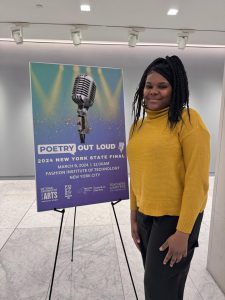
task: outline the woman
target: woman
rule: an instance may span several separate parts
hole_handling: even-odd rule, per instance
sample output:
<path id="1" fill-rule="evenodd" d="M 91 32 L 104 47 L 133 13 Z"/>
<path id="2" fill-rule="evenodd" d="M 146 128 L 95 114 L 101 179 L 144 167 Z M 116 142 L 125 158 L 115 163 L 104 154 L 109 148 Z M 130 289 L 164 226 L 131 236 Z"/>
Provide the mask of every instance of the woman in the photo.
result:
<path id="1" fill-rule="evenodd" d="M 145 269 L 144 284 L 146 300 L 182 300 L 186 280 L 195 248 L 198 244 L 198 238 L 200 227 L 207 198 L 210 154 L 210 137 L 207 129 L 198 113 L 193 109 L 189 109 L 189 98 L 188 81 L 184 67 L 180 59 L 176 55 L 164 58 L 158 58 L 149 65 L 142 76 L 138 89 L 135 95 L 133 104 L 134 122 L 130 132 L 130 137 L 127 149 L 130 169 L 131 227 L 132 237 L 136 245 L 141 252 Z"/>

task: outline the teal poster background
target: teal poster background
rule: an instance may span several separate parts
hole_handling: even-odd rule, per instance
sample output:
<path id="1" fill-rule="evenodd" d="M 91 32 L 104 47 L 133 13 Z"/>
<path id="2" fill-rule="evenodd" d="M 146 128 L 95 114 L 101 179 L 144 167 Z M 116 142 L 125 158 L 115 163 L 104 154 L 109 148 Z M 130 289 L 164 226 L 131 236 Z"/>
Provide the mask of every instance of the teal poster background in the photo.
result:
<path id="1" fill-rule="evenodd" d="M 35 158 L 37 201 L 37 206 L 39 211 L 105 202 L 129 198 L 128 187 L 124 111 L 123 77 L 121 69 L 106 68 L 71 65 L 36 63 L 31 63 L 30 68 L 32 99 L 34 130 Z M 77 125 L 77 105 L 72 100 L 72 92 L 75 78 L 81 74 L 86 74 L 92 77 L 96 84 L 96 92 L 94 104 L 88 110 L 87 117 L 91 130 L 86 136 L 85 144 L 81 145 Z"/>

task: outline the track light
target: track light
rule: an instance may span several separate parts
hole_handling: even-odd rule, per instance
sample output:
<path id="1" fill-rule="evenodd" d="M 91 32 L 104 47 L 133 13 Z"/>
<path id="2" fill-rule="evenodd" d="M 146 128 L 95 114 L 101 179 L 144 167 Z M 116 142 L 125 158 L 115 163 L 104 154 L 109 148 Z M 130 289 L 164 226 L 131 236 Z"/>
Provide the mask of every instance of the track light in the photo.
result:
<path id="1" fill-rule="evenodd" d="M 17 44 L 22 44 L 23 42 L 23 40 L 22 27 L 15 27 L 11 28 L 11 35 L 14 40 L 16 43 Z"/>
<path id="2" fill-rule="evenodd" d="M 182 49 L 181 50 L 185 49 L 186 45 L 188 40 L 189 32 L 183 31 L 179 33 L 178 34 L 177 40 L 178 48 L 178 49 Z"/>
<path id="3" fill-rule="evenodd" d="M 82 40 L 81 31 L 80 29 L 74 29 L 71 31 L 71 35 L 73 42 L 73 44 L 76 46 L 80 45 Z"/>
<path id="4" fill-rule="evenodd" d="M 135 47 L 138 40 L 139 35 L 139 31 L 138 31 L 134 29 L 133 29 L 129 32 L 128 43 L 129 47 Z"/>

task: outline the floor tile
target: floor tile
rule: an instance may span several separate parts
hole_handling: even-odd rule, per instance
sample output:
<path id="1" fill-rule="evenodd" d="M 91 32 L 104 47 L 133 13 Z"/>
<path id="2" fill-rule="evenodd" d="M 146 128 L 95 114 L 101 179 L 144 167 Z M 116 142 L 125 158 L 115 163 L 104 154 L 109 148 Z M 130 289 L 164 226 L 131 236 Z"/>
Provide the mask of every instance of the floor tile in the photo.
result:
<path id="1" fill-rule="evenodd" d="M 58 212 L 53 210 L 40 212 L 37 212 L 37 208 L 36 201 L 35 201 L 27 212 L 18 226 L 18 228 L 32 228 L 51 227 L 55 227 L 59 228 L 61 221 L 62 214 Z M 66 220 L 68 216 L 70 210 L 66 209 L 65 210 L 63 224 L 65 227 Z"/>
<path id="2" fill-rule="evenodd" d="M 114 205 L 114 208 L 119 224 L 124 225 L 129 225 L 130 223 L 130 201 L 128 200 L 123 200 Z M 113 209 L 111 209 L 112 223 L 115 224 L 116 224 L 114 213 Z"/>
<path id="3" fill-rule="evenodd" d="M 9 195 L 5 195 L 2 199 L 1 197 L 0 206 L 0 228 L 12 228 L 14 229 L 20 222 L 34 202 L 34 198 L 30 198 L 23 194 L 11 194 Z"/>
<path id="4" fill-rule="evenodd" d="M 65 212 L 60 246 L 51 300 L 136 300 L 125 257 L 119 235 L 112 207 L 110 203 L 77 207 L 74 247 L 74 261 L 71 263 L 72 235 L 74 215 L 74 208 L 68 208 Z M 50 211 L 37 213 L 36 207 L 35 184 L 34 180 L 1 180 L 0 186 L 0 300 L 47 300 L 50 286 L 61 216 L 58 212 Z M 206 269 L 210 221 L 211 215 L 214 177 L 211 175 L 207 205 L 205 210 L 199 238 L 199 246 L 195 252 L 185 289 L 184 300 L 225 300 L 225 296 Z M 140 254 L 133 243 L 130 232 L 130 215 L 129 200 L 124 200 L 114 206 L 121 232 L 135 286 L 139 300 L 144 300 L 143 276 L 144 271 Z"/>
<path id="5" fill-rule="evenodd" d="M 184 296 L 184 300 L 204 300 L 196 288 L 193 282 L 190 278 L 189 276 L 188 276 L 185 287 Z"/>
<path id="6" fill-rule="evenodd" d="M 86 300 L 98 300 L 102 299 L 123 300 L 124 298 L 119 267 L 112 226 L 81 226 L 77 228 L 75 236 L 75 247 L 73 269 L 72 275 L 73 277 L 73 291 L 72 295 L 73 299 Z"/>
<path id="7" fill-rule="evenodd" d="M 144 291 L 143 282 L 144 270 L 140 253 L 134 244 L 130 232 L 130 225 L 119 225 L 128 261 L 133 279 L 135 287 L 139 300 L 144 300 Z M 117 225 L 114 225 L 114 231 L 120 267 L 125 297 L 126 300 L 134 300 L 136 299 L 133 287 L 128 268 L 125 256 L 120 238 L 118 231 Z"/>
<path id="8" fill-rule="evenodd" d="M 50 280 L 53 263 L 54 254 L 56 246 L 58 230 L 50 228 L 40 228 L 36 229 L 16 229 L 0 253 L 0 300 L 18 300 L 27 299 L 44 300 Z"/>
<path id="9" fill-rule="evenodd" d="M 0 251 L 1 249 L 5 244 L 10 236 L 14 230 L 15 229 L 0 229 Z"/>
<path id="10" fill-rule="evenodd" d="M 101 225 L 109 225 L 112 223 L 110 214 L 111 204 L 109 203 L 100 203 L 102 204 L 98 204 L 83 206 L 78 206 L 76 209 L 76 226 L 82 226 Z M 74 208 L 69 208 L 69 214 L 68 218 L 66 222 L 66 226 L 73 226 L 74 220 Z"/>

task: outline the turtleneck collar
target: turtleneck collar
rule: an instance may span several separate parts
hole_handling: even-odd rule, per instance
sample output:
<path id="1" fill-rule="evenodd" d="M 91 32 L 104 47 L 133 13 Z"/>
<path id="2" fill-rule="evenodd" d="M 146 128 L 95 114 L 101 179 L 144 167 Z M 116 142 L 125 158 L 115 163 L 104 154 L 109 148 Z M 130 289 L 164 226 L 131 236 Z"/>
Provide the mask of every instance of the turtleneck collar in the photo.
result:
<path id="1" fill-rule="evenodd" d="M 145 110 L 147 114 L 147 119 L 154 119 L 167 116 L 168 114 L 169 106 L 165 108 L 157 111 L 149 110 L 150 109 L 145 109 Z"/>

